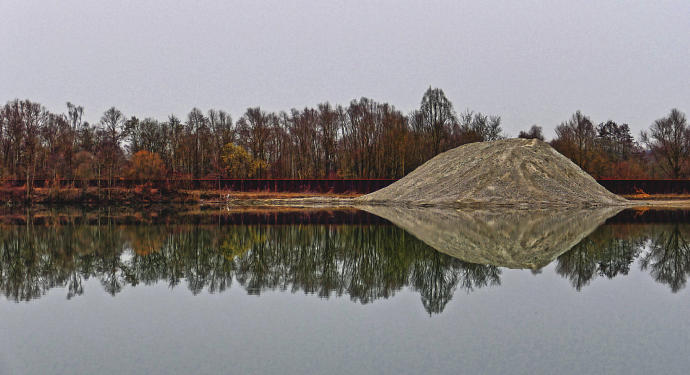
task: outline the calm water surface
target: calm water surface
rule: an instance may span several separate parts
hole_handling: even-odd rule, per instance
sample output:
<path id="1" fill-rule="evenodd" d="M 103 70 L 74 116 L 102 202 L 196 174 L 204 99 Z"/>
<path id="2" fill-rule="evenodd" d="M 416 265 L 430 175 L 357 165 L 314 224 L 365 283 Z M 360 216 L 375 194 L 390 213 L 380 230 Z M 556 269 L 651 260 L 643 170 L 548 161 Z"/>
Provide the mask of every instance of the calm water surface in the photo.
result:
<path id="1" fill-rule="evenodd" d="M 650 373 L 685 374 L 690 370 L 690 302 L 686 286 L 690 270 L 690 212 L 680 211 L 563 212 L 487 212 L 379 211 L 337 211 L 174 215 L 49 214 L 7 216 L 0 228 L 0 352 L 0 374 L 154 374 L 359 373 L 416 374 L 423 373 L 625 374 Z"/>

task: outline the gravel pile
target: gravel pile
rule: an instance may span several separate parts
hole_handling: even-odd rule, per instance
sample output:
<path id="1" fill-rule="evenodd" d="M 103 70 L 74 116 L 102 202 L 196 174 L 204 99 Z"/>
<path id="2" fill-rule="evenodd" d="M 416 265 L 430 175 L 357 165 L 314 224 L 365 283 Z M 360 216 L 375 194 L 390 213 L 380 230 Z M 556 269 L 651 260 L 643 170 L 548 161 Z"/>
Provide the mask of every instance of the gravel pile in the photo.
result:
<path id="1" fill-rule="evenodd" d="M 438 155 L 416 169 L 400 180 L 385 188 L 355 199 L 357 204 L 376 205 L 392 205 L 470 207 L 503 206 L 507 207 L 594 206 L 617 206 L 626 205 L 628 201 L 606 190 L 589 175 L 546 143 L 538 140 L 508 139 L 498 141 L 474 143 L 461 146 Z"/>

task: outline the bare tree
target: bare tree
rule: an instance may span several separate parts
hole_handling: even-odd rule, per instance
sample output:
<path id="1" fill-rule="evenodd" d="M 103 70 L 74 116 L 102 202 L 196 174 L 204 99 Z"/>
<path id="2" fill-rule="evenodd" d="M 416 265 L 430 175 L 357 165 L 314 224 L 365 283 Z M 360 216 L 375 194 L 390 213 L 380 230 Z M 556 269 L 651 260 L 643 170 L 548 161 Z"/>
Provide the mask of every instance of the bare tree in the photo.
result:
<path id="1" fill-rule="evenodd" d="M 672 109 L 668 116 L 657 120 L 651 126 L 649 132 L 643 131 L 641 135 L 642 140 L 653 153 L 659 162 L 660 167 L 670 176 L 674 178 L 678 178 L 684 175 L 686 164 L 690 155 L 690 130 L 688 127 L 685 114 L 676 109 Z"/>
<path id="2" fill-rule="evenodd" d="M 65 153 L 64 157 L 66 162 L 69 176 L 72 177 L 73 169 L 73 156 L 78 146 L 77 143 L 77 133 L 83 128 L 84 124 L 82 120 L 83 112 L 84 110 L 82 106 L 75 105 L 70 102 L 67 102 L 68 113 L 67 114 L 67 119 L 69 127 L 64 133 L 65 140 L 64 138 L 63 146 L 65 149 Z"/>
<path id="3" fill-rule="evenodd" d="M 449 136 L 451 128 L 456 120 L 454 109 L 452 104 L 445 95 L 442 89 L 429 87 L 422 99 L 420 107 L 420 111 L 422 118 L 422 124 L 423 129 L 431 134 L 433 156 L 442 151 L 442 146 L 443 139 Z"/>
<path id="4" fill-rule="evenodd" d="M 40 145 L 39 135 L 48 117 L 48 113 L 40 104 L 31 102 L 27 100 L 22 103 L 25 124 L 24 128 L 26 132 L 24 139 L 23 151 L 26 159 L 25 167 L 25 172 L 27 184 L 27 198 L 30 198 L 37 167 L 37 152 Z"/>
<path id="5" fill-rule="evenodd" d="M 204 134 L 207 129 L 207 120 L 202 111 L 194 107 L 188 115 L 186 126 L 188 136 L 191 137 L 190 152 L 192 160 L 190 169 L 194 178 L 199 178 L 201 174 L 201 166 L 204 156 L 203 151 L 203 143 L 202 145 Z"/>
<path id="6" fill-rule="evenodd" d="M 168 168 L 172 171 L 173 175 L 177 173 L 181 161 L 180 155 L 182 151 L 184 128 L 181 121 L 175 115 L 170 115 L 166 124 L 167 132 L 167 153 L 170 164 Z"/>
<path id="7" fill-rule="evenodd" d="M 240 138 L 240 143 L 250 150 L 253 158 L 269 162 L 269 144 L 271 140 L 271 136 L 276 134 L 274 130 L 279 117 L 272 113 L 267 113 L 263 111 L 258 107 L 253 108 L 248 108 L 244 116 L 243 115 L 237 123 L 237 128 Z M 259 171 L 260 176 L 264 171 Z"/>
<path id="8" fill-rule="evenodd" d="M 555 130 L 557 138 L 551 143 L 557 150 L 572 160 L 584 170 L 588 170 L 595 146 L 596 132 L 590 118 L 578 111 L 572 115 L 571 119 L 557 126 Z"/>
<path id="9" fill-rule="evenodd" d="M 125 116 L 116 107 L 112 107 L 105 111 L 100 121 L 101 149 L 100 149 L 102 157 L 101 163 L 106 167 L 108 174 L 108 184 L 111 188 L 114 173 L 122 152 L 120 144 L 124 135 L 123 131 L 125 123 Z"/>
<path id="10" fill-rule="evenodd" d="M 327 176 L 335 171 L 337 161 L 336 156 L 337 148 L 337 143 L 339 128 L 337 120 L 337 112 L 332 108 L 330 104 L 326 102 L 318 105 L 318 122 L 320 137 L 319 137 L 322 156 L 322 175 Z"/>
<path id="11" fill-rule="evenodd" d="M 211 138 L 211 144 L 212 148 L 211 152 L 213 165 L 217 170 L 221 170 L 223 164 L 221 156 L 222 156 L 223 148 L 226 144 L 231 143 L 235 140 L 235 133 L 233 127 L 232 117 L 226 112 L 222 110 L 217 111 L 212 109 L 208 111 L 208 116 L 207 116 L 210 128 Z"/>
<path id="12" fill-rule="evenodd" d="M 493 115 L 491 116 L 482 114 L 481 112 L 475 112 L 468 110 L 461 114 L 459 121 L 460 144 L 475 142 L 492 141 L 498 140 L 504 138 L 501 134 L 502 133 L 501 122 L 501 117 Z"/>

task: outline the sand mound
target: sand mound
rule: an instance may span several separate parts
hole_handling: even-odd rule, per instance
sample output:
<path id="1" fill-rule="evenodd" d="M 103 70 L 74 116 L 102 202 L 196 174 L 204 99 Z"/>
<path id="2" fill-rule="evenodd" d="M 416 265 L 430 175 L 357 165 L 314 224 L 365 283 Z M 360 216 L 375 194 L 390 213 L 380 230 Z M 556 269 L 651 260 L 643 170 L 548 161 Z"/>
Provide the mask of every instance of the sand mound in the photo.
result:
<path id="1" fill-rule="evenodd" d="M 609 206 L 626 204 L 626 200 L 610 192 L 597 183 L 592 177 L 547 144 L 538 140 L 508 139 L 498 141 L 467 144 L 438 155 L 416 169 L 400 180 L 385 188 L 356 199 L 358 203 L 372 205 L 428 205 L 461 207 L 470 206 L 511 206 L 515 207 L 550 206 Z"/>

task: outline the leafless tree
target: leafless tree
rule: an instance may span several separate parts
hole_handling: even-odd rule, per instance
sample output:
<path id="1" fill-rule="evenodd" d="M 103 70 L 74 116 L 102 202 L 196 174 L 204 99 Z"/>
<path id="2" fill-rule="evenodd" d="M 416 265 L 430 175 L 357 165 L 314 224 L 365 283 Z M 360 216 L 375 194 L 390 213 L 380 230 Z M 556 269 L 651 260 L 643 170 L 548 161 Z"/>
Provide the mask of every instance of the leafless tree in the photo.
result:
<path id="1" fill-rule="evenodd" d="M 422 99 L 420 107 L 420 111 L 422 118 L 422 127 L 431 134 L 432 146 L 432 150 L 434 155 L 442 151 L 442 147 L 443 139 L 448 137 L 451 128 L 456 119 L 452 103 L 448 99 L 445 95 L 442 89 L 429 87 Z"/>
<path id="2" fill-rule="evenodd" d="M 651 126 L 649 132 L 643 131 L 641 135 L 643 143 L 652 151 L 660 163 L 660 167 L 672 178 L 678 178 L 685 175 L 687 162 L 690 155 L 690 130 L 688 127 L 685 114 L 676 109 L 672 109 L 668 116 L 662 118 L 655 121 Z"/>

